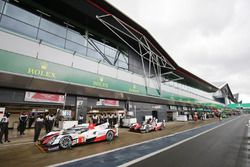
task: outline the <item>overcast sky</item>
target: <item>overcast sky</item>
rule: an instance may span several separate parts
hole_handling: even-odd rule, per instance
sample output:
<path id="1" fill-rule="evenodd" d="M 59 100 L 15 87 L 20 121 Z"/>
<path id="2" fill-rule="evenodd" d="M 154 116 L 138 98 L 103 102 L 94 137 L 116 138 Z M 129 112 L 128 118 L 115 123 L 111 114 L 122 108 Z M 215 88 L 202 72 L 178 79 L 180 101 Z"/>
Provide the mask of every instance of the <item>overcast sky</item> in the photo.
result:
<path id="1" fill-rule="evenodd" d="M 250 0 L 162 0 L 106 0 L 109 2 L 135 21 L 148 30 L 151 34 L 170 55 L 176 62 L 180 66 L 186 69 L 196 75 L 210 82 L 228 82 L 233 93 L 240 93 L 239 99 L 245 103 L 250 101 Z"/>

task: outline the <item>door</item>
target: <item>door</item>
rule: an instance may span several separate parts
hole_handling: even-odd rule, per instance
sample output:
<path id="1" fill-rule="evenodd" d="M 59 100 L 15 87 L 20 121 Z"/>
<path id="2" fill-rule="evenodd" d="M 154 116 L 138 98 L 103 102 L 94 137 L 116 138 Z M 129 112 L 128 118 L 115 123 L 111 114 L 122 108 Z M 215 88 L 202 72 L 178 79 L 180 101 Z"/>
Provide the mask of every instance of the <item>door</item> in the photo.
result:
<path id="1" fill-rule="evenodd" d="M 158 112 L 156 111 L 152 111 L 152 117 L 158 119 Z"/>

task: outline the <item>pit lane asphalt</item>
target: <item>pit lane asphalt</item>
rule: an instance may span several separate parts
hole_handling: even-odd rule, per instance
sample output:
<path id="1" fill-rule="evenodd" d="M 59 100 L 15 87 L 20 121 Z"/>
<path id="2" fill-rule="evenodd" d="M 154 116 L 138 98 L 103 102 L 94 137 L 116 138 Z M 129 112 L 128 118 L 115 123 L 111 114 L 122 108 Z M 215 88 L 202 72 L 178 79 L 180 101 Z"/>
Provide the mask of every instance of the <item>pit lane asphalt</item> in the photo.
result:
<path id="1" fill-rule="evenodd" d="M 25 139 L 26 143 L 15 143 L 15 140 L 13 138 L 11 144 L 0 145 L 0 159 L 1 167 L 8 166 L 16 166 L 20 167 L 35 166 L 39 167 L 40 166 L 44 166 L 62 162 L 67 161 L 74 159 L 88 156 L 122 147 L 143 141 L 159 137 L 164 136 L 178 132 L 192 128 L 196 128 L 200 126 L 214 122 L 218 122 L 218 119 L 210 119 L 205 121 L 192 122 L 173 122 L 167 123 L 166 129 L 157 132 L 153 132 L 146 134 L 141 134 L 130 132 L 128 132 L 128 129 L 121 129 L 118 139 L 117 137 L 112 143 L 105 142 L 95 143 L 82 146 L 75 147 L 71 150 L 64 150 L 55 152 L 47 153 L 43 153 L 32 144 L 29 142 L 32 141 L 32 136 L 29 140 Z M 126 157 L 128 155 L 119 155 L 122 157 Z"/>
<path id="2" fill-rule="evenodd" d="M 115 151 L 87 158 L 84 158 L 77 160 L 65 163 L 57 164 L 56 166 L 74 167 L 77 166 L 86 167 L 90 166 L 101 167 L 107 167 L 118 166 L 123 164 L 129 161 L 139 158 L 143 156 L 154 152 L 170 146 L 182 141 L 190 138 L 204 132 L 220 126 L 224 126 L 224 124 L 230 124 L 231 121 L 236 121 L 233 119 L 229 120 L 228 120 L 204 126 L 179 133 L 148 142 L 143 143 L 132 147 L 129 147 Z M 158 164 L 158 166 L 162 166 L 165 163 L 160 163 L 160 164 L 156 163 L 159 161 L 152 160 L 151 163 L 143 163 L 143 160 L 141 166 L 155 166 Z M 184 153 L 190 155 L 190 152 L 192 149 Z M 162 157 L 163 161 L 167 158 L 166 157 Z M 168 164 L 169 166 L 173 166 L 173 164 Z M 176 156 L 179 157 L 177 152 Z M 239 117 L 235 119 L 239 119 L 241 117 Z M 185 163 L 181 166 L 185 166 Z M 181 161 L 183 160 L 178 160 Z M 128 165 L 123 165 L 126 166 Z"/>
<path id="3" fill-rule="evenodd" d="M 250 167 L 250 156 L 249 152 L 250 140 L 250 128 L 246 125 L 250 117 L 250 116 L 244 116 L 237 120 L 224 125 L 209 132 L 205 134 L 181 144 L 168 150 L 131 165 L 135 167 L 160 166 L 183 167 L 246 167 Z M 129 164 L 123 165 L 128 166 Z"/>

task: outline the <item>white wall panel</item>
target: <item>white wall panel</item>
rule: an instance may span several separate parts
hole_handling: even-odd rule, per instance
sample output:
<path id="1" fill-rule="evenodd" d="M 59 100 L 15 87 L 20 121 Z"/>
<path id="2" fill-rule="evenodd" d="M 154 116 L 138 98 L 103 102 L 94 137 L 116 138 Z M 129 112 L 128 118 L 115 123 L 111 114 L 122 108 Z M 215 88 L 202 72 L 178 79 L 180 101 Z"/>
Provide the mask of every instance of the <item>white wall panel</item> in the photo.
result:
<path id="1" fill-rule="evenodd" d="M 138 75 L 133 74 L 132 77 L 132 82 L 136 84 L 143 85 L 145 85 L 145 81 L 144 78 Z"/>
<path id="2" fill-rule="evenodd" d="M 32 57 L 36 57 L 39 45 L 36 41 L 34 41 L 19 37 L 19 36 L 9 33 L 1 31 L 0 32 L 0 49 L 16 53 L 21 54 Z"/>
<path id="3" fill-rule="evenodd" d="M 97 73 L 98 63 L 78 56 L 74 56 L 73 61 L 73 67 L 76 68 L 87 71 L 95 73 Z"/>
<path id="4" fill-rule="evenodd" d="M 99 68 L 98 72 L 100 75 L 104 75 L 109 77 L 116 78 L 117 73 L 117 69 L 103 64 L 99 64 Z"/>
<path id="5" fill-rule="evenodd" d="M 73 59 L 73 54 L 68 53 L 61 50 L 44 45 L 40 45 L 39 51 L 38 58 L 41 59 L 56 63 L 68 66 L 71 66 Z"/>
<path id="6" fill-rule="evenodd" d="M 128 72 L 121 70 L 117 70 L 117 79 L 123 80 L 129 82 L 133 81 L 132 80 L 132 74 Z"/>
<path id="7" fill-rule="evenodd" d="M 149 82 L 149 87 L 154 89 L 158 89 L 157 81 L 152 79 L 150 79 Z"/>

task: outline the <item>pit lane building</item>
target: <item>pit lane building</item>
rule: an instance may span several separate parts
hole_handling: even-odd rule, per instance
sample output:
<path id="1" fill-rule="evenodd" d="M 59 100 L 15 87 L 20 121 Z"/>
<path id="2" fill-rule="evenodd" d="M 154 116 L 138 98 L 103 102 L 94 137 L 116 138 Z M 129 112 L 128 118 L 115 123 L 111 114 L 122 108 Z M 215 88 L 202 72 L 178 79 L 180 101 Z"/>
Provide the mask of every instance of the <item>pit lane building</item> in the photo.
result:
<path id="1" fill-rule="evenodd" d="M 153 115 L 159 119 L 167 119 L 169 113 L 173 111 L 186 112 L 193 112 L 198 110 L 209 111 L 225 106 L 225 102 L 213 96 L 220 88 L 202 79 L 179 66 L 150 34 L 150 33 L 110 4 L 103 0 L 70 0 L 0 0 L 0 105 L 13 114 L 18 114 L 22 111 L 56 111 L 58 107 L 71 111 L 71 115 L 74 119 L 81 113 L 85 114 L 93 112 L 117 112 L 132 111 L 139 121 L 143 119 L 144 115 Z M 225 96 L 230 100 L 235 102 L 233 97 Z"/>

